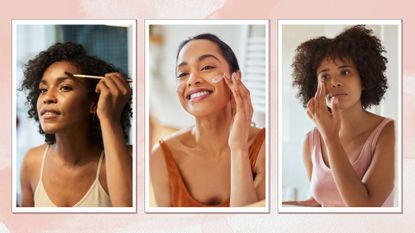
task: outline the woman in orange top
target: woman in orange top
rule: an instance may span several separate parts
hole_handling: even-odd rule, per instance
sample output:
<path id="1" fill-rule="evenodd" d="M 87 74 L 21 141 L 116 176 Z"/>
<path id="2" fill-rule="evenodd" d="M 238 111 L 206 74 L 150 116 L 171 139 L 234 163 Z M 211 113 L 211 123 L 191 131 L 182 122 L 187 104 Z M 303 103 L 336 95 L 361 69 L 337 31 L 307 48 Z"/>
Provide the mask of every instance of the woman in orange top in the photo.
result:
<path id="1" fill-rule="evenodd" d="M 242 82 L 237 60 L 231 48 L 217 37 L 211 34 L 201 34 L 185 41 L 179 46 L 176 69 L 177 81 L 177 94 L 183 108 L 189 113 L 195 117 L 195 125 L 181 130 L 160 141 L 153 149 L 150 161 L 150 173 L 156 201 L 158 206 L 189 207 L 216 207 L 243 206 L 265 199 L 265 129 L 259 129 L 251 126 L 253 111 L 249 91 Z"/>

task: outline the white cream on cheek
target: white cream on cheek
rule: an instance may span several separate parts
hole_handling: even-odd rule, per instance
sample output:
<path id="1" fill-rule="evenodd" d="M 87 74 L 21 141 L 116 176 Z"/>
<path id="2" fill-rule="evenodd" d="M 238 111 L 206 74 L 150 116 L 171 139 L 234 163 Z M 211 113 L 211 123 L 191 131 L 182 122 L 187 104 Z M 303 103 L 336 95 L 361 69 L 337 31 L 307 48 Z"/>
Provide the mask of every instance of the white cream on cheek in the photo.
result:
<path id="1" fill-rule="evenodd" d="M 218 76 L 214 78 L 213 78 L 211 82 L 214 84 L 218 83 L 223 80 L 224 77 L 221 75 L 222 76 Z"/>

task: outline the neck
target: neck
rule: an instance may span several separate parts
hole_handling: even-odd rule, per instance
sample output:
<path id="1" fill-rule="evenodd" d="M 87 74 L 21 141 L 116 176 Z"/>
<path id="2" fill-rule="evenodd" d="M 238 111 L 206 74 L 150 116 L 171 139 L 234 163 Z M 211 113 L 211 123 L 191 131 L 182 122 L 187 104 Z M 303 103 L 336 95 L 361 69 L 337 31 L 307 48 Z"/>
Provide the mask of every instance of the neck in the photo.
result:
<path id="1" fill-rule="evenodd" d="M 100 149 L 98 145 L 94 145 L 90 138 L 90 134 L 88 132 L 88 127 L 78 127 L 80 128 L 71 129 L 60 133 L 56 133 L 55 136 L 56 141 L 54 145 L 53 149 L 57 155 L 62 160 L 65 165 L 73 166 L 80 165 L 96 157 L 99 153 Z"/>
<path id="2" fill-rule="evenodd" d="M 220 153 L 220 152 L 229 148 L 228 141 L 230 131 L 230 127 L 232 123 L 232 117 L 230 105 L 228 105 L 224 110 L 214 114 L 206 116 L 200 117 L 196 117 L 196 123 L 194 128 L 192 131 L 193 137 L 194 135 L 196 145 L 204 150 L 210 151 L 214 150 L 216 155 Z"/>
<path id="3" fill-rule="evenodd" d="M 361 128 L 363 129 L 365 127 L 358 127 L 364 124 L 366 124 L 366 120 L 369 115 L 368 114 L 363 108 L 361 104 L 359 103 L 360 104 L 356 104 L 350 108 L 345 110 L 340 110 L 340 134 L 347 134 L 352 130 L 358 129 Z"/>

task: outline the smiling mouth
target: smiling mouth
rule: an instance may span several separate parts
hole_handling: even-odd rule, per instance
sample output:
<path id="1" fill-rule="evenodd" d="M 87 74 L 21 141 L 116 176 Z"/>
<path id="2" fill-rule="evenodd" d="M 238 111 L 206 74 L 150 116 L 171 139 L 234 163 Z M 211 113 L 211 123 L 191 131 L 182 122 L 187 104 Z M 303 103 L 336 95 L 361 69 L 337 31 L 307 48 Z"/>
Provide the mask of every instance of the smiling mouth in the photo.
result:
<path id="1" fill-rule="evenodd" d="M 208 96 L 212 93 L 212 91 L 204 90 L 203 91 L 199 91 L 194 93 L 188 94 L 186 98 L 189 100 L 198 100 Z"/>

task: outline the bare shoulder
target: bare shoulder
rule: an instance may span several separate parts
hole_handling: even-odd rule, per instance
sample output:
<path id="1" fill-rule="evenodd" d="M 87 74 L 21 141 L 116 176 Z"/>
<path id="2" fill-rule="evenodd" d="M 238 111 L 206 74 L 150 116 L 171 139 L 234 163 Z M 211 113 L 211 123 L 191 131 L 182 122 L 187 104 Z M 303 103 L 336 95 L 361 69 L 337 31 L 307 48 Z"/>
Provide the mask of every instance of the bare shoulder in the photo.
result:
<path id="1" fill-rule="evenodd" d="M 26 153 L 23 160 L 23 166 L 27 168 L 30 168 L 35 166 L 40 165 L 44 153 L 47 147 L 47 144 L 45 144 L 29 149 Z"/>
<path id="2" fill-rule="evenodd" d="M 30 183 L 39 176 L 43 155 L 47 147 L 47 143 L 42 145 L 32 148 L 27 151 L 23 159 L 21 170 L 21 178 L 26 180 Z"/>
<path id="3" fill-rule="evenodd" d="M 384 127 L 380 133 L 379 135 L 378 142 L 378 146 L 382 147 L 382 145 L 390 146 L 394 146 L 395 142 L 395 122 L 394 120 L 390 120 Z"/>

